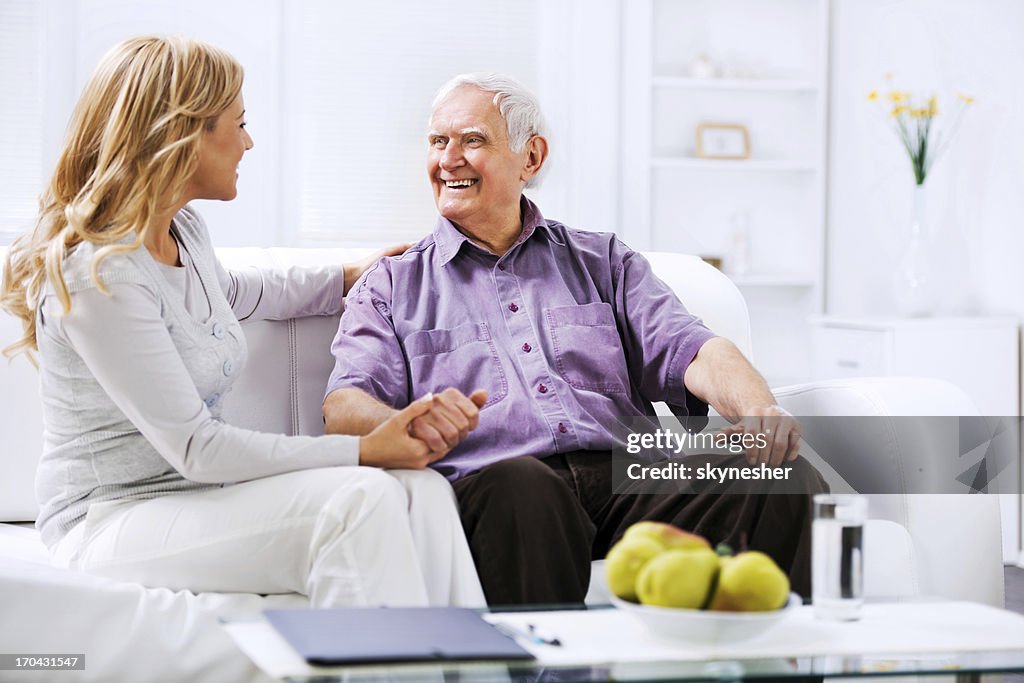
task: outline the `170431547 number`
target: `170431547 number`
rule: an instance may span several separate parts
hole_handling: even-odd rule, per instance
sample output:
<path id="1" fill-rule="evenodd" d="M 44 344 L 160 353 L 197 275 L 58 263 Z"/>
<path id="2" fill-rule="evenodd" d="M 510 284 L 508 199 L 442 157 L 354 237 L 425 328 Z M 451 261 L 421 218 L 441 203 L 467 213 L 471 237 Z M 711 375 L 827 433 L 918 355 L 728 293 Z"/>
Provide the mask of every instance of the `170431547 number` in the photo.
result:
<path id="1" fill-rule="evenodd" d="M 85 659 L 84 654 L 0 654 L 0 670 L 85 670 Z"/>

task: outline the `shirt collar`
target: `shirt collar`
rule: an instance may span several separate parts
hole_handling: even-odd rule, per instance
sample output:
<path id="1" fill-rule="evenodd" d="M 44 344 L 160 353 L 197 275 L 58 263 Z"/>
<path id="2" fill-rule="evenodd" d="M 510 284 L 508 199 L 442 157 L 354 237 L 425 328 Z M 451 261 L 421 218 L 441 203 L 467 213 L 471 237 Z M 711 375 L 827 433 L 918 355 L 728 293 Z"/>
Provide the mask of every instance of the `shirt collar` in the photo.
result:
<path id="1" fill-rule="evenodd" d="M 435 242 L 439 249 L 442 265 L 446 265 L 450 261 L 458 254 L 464 244 L 468 243 L 472 245 L 472 241 L 464 234 L 449 220 L 439 215 L 433 233 Z M 519 237 L 509 250 L 509 254 L 532 236 L 539 228 L 546 232 L 547 224 L 538 206 L 522 194 L 520 201 L 523 228 Z"/>

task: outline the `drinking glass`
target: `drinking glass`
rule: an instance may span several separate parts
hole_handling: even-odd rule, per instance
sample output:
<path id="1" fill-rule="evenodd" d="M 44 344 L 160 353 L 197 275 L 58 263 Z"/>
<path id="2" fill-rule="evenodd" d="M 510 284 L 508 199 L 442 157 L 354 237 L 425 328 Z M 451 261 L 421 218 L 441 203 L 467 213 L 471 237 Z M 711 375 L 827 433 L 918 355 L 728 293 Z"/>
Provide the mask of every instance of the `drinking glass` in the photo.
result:
<path id="1" fill-rule="evenodd" d="M 814 515 L 812 525 L 812 599 L 816 618 L 839 620 L 859 620 L 863 601 L 863 530 L 867 512 L 867 499 L 859 495 L 831 494 L 817 494 L 813 500 Z"/>

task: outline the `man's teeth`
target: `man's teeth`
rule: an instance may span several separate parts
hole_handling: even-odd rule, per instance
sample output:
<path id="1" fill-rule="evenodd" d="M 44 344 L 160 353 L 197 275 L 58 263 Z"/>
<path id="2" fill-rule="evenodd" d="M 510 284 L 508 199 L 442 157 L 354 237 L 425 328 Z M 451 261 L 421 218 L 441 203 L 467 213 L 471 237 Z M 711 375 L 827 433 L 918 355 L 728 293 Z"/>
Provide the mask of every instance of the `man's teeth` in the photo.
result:
<path id="1" fill-rule="evenodd" d="M 465 179 L 463 180 L 452 180 L 444 181 L 446 186 L 450 188 L 468 187 L 475 184 L 476 180 L 472 179 Z"/>

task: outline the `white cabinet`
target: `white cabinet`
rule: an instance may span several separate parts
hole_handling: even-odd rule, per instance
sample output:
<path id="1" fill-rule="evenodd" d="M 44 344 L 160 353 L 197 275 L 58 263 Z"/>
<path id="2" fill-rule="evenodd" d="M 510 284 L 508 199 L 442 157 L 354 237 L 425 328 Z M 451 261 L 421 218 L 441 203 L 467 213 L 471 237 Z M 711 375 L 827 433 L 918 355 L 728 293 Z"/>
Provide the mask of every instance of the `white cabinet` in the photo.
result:
<path id="1" fill-rule="evenodd" d="M 1018 416 L 1018 321 L 1012 318 L 950 318 L 892 319 L 826 317 L 812 319 L 812 359 L 814 379 L 874 376 L 916 376 L 941 378 L 956 384 L 972 397 L 982 415 Z"/>
<path id="2" fill-rule="evenodd" d="M 809 377 L 806 316 L 822 312 L 827 129 L 828 0 L 632 0 L 624 4 L 622 236 L 634 248 L 684 252 L 721 259 L 723 269 L 741 287 L 750 307 L 756 364 L 774 386 Z M 697 129 L 701 124 L 743 126 L 749 137 L 749 157 L 740 159 L 704 158 L 698 154 Z"/>
<path id="3" fill-rule="evenodd" d="M 879 319 L 822 317 L 812 320 L 813 371 L 815 379 L 875 376 L 920 376 L 944 379 L 957 385 L 973 399 L 981 415 L 1000 416 L 1016 416 L 1020 414 L 1019 359 L 1019 323 L 1014 318 L 955 318 Z M 1008 562 L 1022 564 L 1021 535 L 1022 495 L 1001 495 L 1004 558 Z"/>

